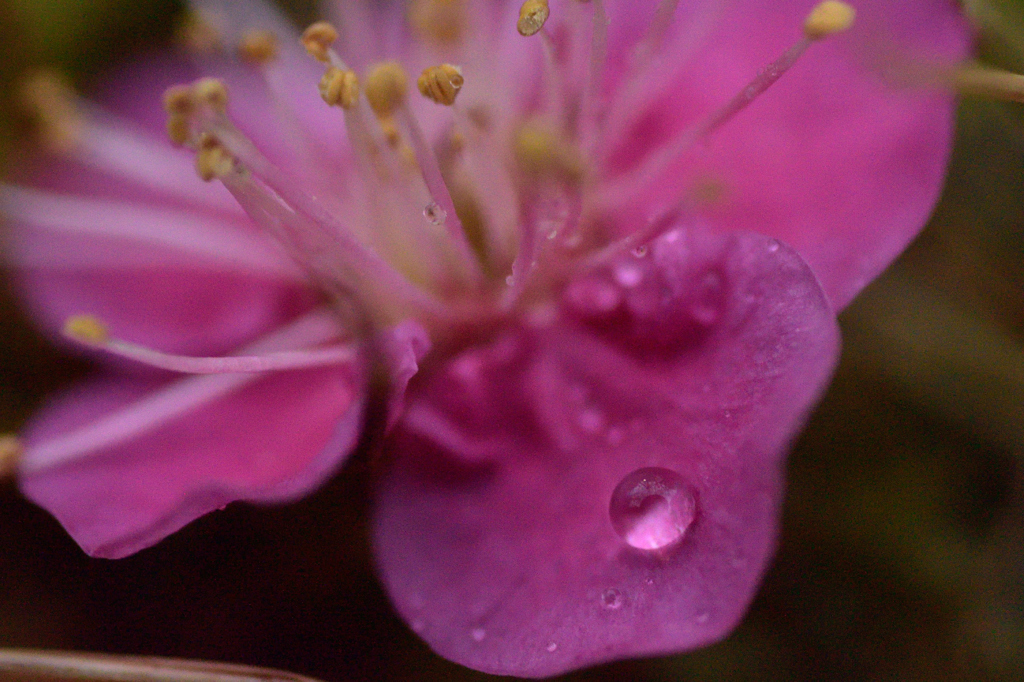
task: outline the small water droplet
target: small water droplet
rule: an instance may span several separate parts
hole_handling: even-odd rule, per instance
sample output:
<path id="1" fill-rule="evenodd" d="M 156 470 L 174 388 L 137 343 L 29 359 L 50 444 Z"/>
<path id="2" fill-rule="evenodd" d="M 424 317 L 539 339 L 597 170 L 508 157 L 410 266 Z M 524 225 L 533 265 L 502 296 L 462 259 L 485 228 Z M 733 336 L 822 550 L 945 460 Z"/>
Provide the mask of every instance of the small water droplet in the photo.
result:
<path id="1" fill-rule="evenodd" d="M 636 265 L 628 263 L 624 263 L 616 267 L 613 274 L 616 281 L 619 285 L 625 288 L 631 288 L 636 286 L 642 281 L 644 274 L 640 267 Z"/>
<path id="2" fill-rule="evenodd" d="M 633 256 L 637 258 L 643 258 L 647 255 L 648 251 L 647 245 L 640 245 L 633 249 L 632 252 Z"/>
<path id="3" fill-rule="evenodd" d="M 773 239 L 768 241 L 767 249 L 770 253 L 774 253 L 778 251 L 780 247 L 779 241 Z"/>
<path id="4" fill-rule="evenodd" d="M 699 624 L 705 624 L 709 619 L 709 613 L 703 612 L 695 616 L 695 621 Z"/>
<path id="5" fill-rule="evenodd" d="M 558 648 L 558 647 L 557 643 L 552 642 L 547 645 L 546 650 L 550 653 L 554 653 Z"/>
<path id="6" fill-rule="evenodd" d="M 604 591 L 601 596 L 601 603 L 604 608 L 611 610 L 618 610 L 623 604 L 623 598 L 621 593 L 618 589 L 610 588 Z"/>
<path id="7" fill-rule="evenodd" d="M 557 229 L 553 229 L 547 233 L 547 239 L 552 240 L 556 238 L 558 233 Z"/>
<path id="8" fill-rule="evenodd" d="M 514 285 L 514 279 L 513 275 L 508 275 L 505 279 L 506 285 L 510 287 Z"/>
<path id="9" fill-rule="evenodd" d="M 670 244 L 675 242 L 679 239 L 681 235 L 681 231 L 678 229 L 674 229 L 664 235 L 663 239 L 665 242 Z"/>
<path id="10" fill-rule="evenodd" d="M 486 636 L 486 631 L 482 628 L 473 628 L 470 634 L 473 640 L 477 642 L 480 642 L 484 640 Z"/>
<path id="11" fill-rule="evenodd" d="M 609 509 L 610 520 L 614 529 L 627 544 L 638 549 L 647 550 L 658 550 L 680 542 L 696 518 L 696 497 L 679 473 L 664 468 L 650 467 L 634 471 L 622 479 L 612 493 Z"/>
<path id="12" fill-rule="evenodd" d="M 431 225 L 439 225 L 445 222 L 447 217 L 447 212 L 435 202 L 429 202 L 423 210 L 423 216 Z"/>
<path id="13" fill-rule="evenodd" d="M 645 579 L 645 584 L 649 586 L 653 585 L 654 583 L 654 579 L 649 577 Z"/>

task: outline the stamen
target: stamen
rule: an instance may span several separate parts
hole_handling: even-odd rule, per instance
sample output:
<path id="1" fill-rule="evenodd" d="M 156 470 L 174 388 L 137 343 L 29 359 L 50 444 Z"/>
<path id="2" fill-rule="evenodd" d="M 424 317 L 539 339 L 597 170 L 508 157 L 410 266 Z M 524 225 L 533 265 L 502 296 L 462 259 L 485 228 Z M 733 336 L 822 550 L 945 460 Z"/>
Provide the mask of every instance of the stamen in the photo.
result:
<path id="1" fill-rule="evenodd" d="M 235 391 L 261 376 L 250 372 L 189 377 L 174 382 L 98 419 L 70 432 L 31 446 L 25 450 L 20 469 L 25 476 L 86 457 L 100 450 L 126 442 L 176 418 Z M 253 354 L 309 348 L 338 339 L 338 322 L 335 316 L 323 310 L 317 310 L 306 315 L 241 349 L 240 353 Z"/>
<path id="2" fill-rule="evenodd" d="M 165 92 L 163 97 L 164 109 L 168 116 L 166 129 L 171 142 L 176 146 L 184 146 L 190 137 L 190 123 L 189 119 L 196 107 L 195 95 L 191 87 L 181 85 L 171 87 Z"/>
<path id="3" fill-rule="evenodd" d="M 813 8 L 811 12 L 805 20 L 804 29 L 805 36 L 811 40 L 818 40 L 850 28 L 854 21 L 856 13 L 855 9 L 847 3 L 836 0 L 826 0 Z"/>
<path id="4" fill-rule="evenodd" d="M 548 18 L 550 13 L 548 0 L 526 0 L 521 7 L 519 18 L 517 24 L 517 30 L 522 36 L 527 37 L 534 35 L 541 30 Z"/>
<path id="5" fill-rule="evenodd" d="M 334 26 L 327 22 L 321 21 L 310 25 L 302 34 L 300 41 L 303 46 L 313 58 L 325 63 L 330 63 L 329 51 L 331 46 L 338 38 L 338 33 Z"/>
<path id="6" fill-rule="evenodd" d="M 418 89 L 424 96 L 439 104 L 450 106 L 454 104 L 456 98 L 464 84 L 464 78 L 460 67 L 445 63 L 438 66 L 428 68 L 423 71 L 417 82 Z"/>
<path id="7" fill-rule="evenodd" d="M 225 85 L 221 80 L 214 78 L 202 78 L 195 82 L 192 87 L 193 92 L 198 101 L 208 106 L 214 113 L 221 114 L 225 114 L 228 101 L 228 93 Z"/>
<path id="8" fill-rule="evenodd" d="M 514 153 L 519 166 L 527 174 L 541 176 L 554 176 L 569 182 L 579 182 L 585 174 L 584 158 L 577 148 L 566 141 L 564 137 L 557 135 L 550 130 L 532 122 L 520 128 L 515 137 Z"/>
<path id="9" fill-rule="evenodd" d="M 225 177 L 235 169 L 235 160 L 227 151 L 216 137 L 207 133 L 201 133 L 196 158 L 196 169 L 198 174 L 203 180 L 208 182 L 214 179 L 221 179 Z"/>
<path id="10" fill-rule="evenodd" d="M 686 130 L 661 149 L 651 154 L 636 169 L 620 179 L 606 184 L 602 190 L 599 201 L 606 205 L 613 205 L 624 197 L 634 195 L 637 187 L 647 183 L 654 177 L 663 172 L 675 159 L 688 150 L 696 143 L 706 138 L 744 109 L 776 82 L 794 65 L 811 44 L 819 39 L 848 29 L 852 24 L 854 14 L 853 9 L 844 3 L 833 0 L 826 0 L 814 8 L 805 22 L 803 37 L 763 70 L 745 87 L 723 106 L 692 127 Z"/>
<path id="11" fill-rule="evenodd" d="M 77 315 L 66 319 L 61 332 L 68 338 L 90 346 L 103 346 L 109 339 L 109 332 L 106 326 L 99 318 L 89 315 Z"/>
<path id="12" fill-rule="evenodd" d="M 76 102 L 75 94 L 70 84 L 62 76 L 51 70 L 39 70 L 30 74 L 21 85 L 19 95 L 20 102 L 25 111 L 32 115 L 38 126 L 40 140 L 47 148 L 57 153 L 68 153 L 78 147 L 82 133 L 83 123 Z"/>
<path id="13" fill-rule="evenodd" d="M 947 77 L 957 92 L 963 95 L 975 96 L 1013 102 L 1024 102 L 1024 76 L 1004 70 L 978 65 L 965 65 L 955 70 Z"/>
<path id="14" fill-rule="evenodd" d="M 350 362 L 356 358 L 356 349 L 350 345 L 315 348 L 306 350 L 269 352 L 258 355 L 239 355 L 216 357 L 193 357 L 167 353 L 118 339 L 110 338 L 107 328 L 98 318 L 86 315 L 70 317 L 65 323 L 63 333 L 70 339 L 91 347 L 153 367 L 181 373 L 199 374 L 254 373 L 310 368 Z"/>
<path id="15" fill-rule="evenodd" d="M 319 84 L 319 91 L 321 96 L 328 105 L 341 107 L 346 110 L 352 110 L 359 102 L 359 80 L 354 71 L 331 66 L 326 71 Z"/>
<path id="16" fill-rule="evenodd" d="M 409 23 L 421 36 L 441 45 L 452 45 L 460 42 L 464 33 L 466 22 L 466 5 L 465 0 L 414 0 L 410 3 L 409 12 Z"/>
<path id="17" fill-rule="evenodd" d="M 278 51 L 278 42 L 274 33 L 264 30 L 253 30 L 244 34 L 238 46 L 239 57 L 244 61 L 257 66 L 265 64 L 276 58 Z"/>
<path id="18" fill-rule="evenodd" d="M 12 475 L 16 472 L 23 450 L 20 440 L 12 434 L 2 434 L 0 437 L 0 480 Z"/>
<path id="19" fill-rule="evenodd" d="M 184 48 L 194 53 L 204 55 L 211 54 L 220 50 L 224 46 L 220 33 L 198 12 L 187 12 L 182 22 L 175 28 L 175 41 Z"/>
<path id="20" fill-rule="evenodd" d="M 391 61 L 377 64 L 372 67 L 366 79 L 366 96 L 371 108 L 380 120 L 385 120 L 391 118 L 395 112 L 402 106 L 405 101 L 408 80 L 404 70 L 398 62 Z"/>

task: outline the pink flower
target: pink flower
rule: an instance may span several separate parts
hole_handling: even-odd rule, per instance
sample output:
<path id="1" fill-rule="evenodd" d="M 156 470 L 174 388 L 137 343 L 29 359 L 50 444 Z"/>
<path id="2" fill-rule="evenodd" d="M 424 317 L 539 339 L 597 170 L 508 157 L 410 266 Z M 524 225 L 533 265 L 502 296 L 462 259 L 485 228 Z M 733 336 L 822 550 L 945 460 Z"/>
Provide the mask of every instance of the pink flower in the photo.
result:
<path id="1" fill-rule="evenodd" d="M 54 399 L 25 429 L 19 467 L 24 493 L 52 512 L 90 555 L 117 558 L 151 545 L 197 517 L 232 501 L 281 502 L 305 495 L 337 470 L 365 431 L 385 444 L 373 529 L 379 573 L 401 615 L 439 654 L 483 671 L 539 677 L 610 659 L 691 649 L 721 639 L 740 620 L 774 548 L 786 449 L 830 375 L 839 348 L 835 314 L 917 233 L 937 196 L 951 140 L 951 97 L 895 85 L 883 69 L 907 60 L 945 64 L 963 56 L 967 39 L 953 0 L 863 0 L 848 32 L 848 7 L 831 1 L 805 27 L 808 0 L 526 2 L 339 3 L 333 9 L 342 36 L 333 46 L 327 25 L 306 32 L 307 58 L 295 33 L 262 2 L 194 1 L 222 47 L 243 46 L 241 63 L 224 52 L 144 63 L 114 81 L 105 95 L 109 112 L 71 103 L 43 81 L 32 91 L 64 156 L 26 171 L 27 182 L 1 189 L 0 200 L 15 226 L 9 257 L 34 312 L 46 328 L 94 349 L 107 374 Z M 159 95 L 165 87 L 217 75 L 168 94 L 169 132 L 193 151 L 172 150 L 163 140 Z M 399 61 L 432 100 L 410 97 L 402 68 Z"/>

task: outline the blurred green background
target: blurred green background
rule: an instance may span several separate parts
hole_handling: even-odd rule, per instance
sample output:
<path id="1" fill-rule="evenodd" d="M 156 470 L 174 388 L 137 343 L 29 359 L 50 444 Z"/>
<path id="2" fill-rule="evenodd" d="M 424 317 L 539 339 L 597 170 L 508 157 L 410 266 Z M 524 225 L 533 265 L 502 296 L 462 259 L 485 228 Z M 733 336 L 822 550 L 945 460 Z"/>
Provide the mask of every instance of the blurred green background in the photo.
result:
<path id="1" fill-rule="evenodd" d="M 574 680 L 1024 680 L 1024 137 L 1024 111 L 1017 105 L 965 100 L 960 107 L 958 138 L 945 195 L 929 227 L 907 253 L 841 316 L 846 348 L 834 382 L 793 451 L 780 550 L 748 617 L 728 641 L 688 655 L 609 665 L 567 676 Z M 470 680 L 487 678 L 438 659 L 396 618 L 372 573 L 366 536 L 367 470 L 358 459 L 325 489 L 298 504 L 269 510 L 232 505 L 134 557 L 115 562 L 88 559 L 47 514 L 22 499 L 11 482 L 0 482 L 0 646 L 44 647 L 205 658 L 279 667 L 332 680 Z M 136 51 L 167 45 L 180 4 L 171 0 L 0 0 L 0 145 L 16 136 L 10 85 L 26 66 L 49 63 L 67 71 L 83 90 L 102 69 Z M 87 370 L 45 346 L 18 311 L 5 283 L 0 300 L 0 432 L 15 430 L 44 396 Z M 984 59 L 1024 73 L 1024 1 L 987 0 L 966 3 L 987 23 L 980 42 Z M 311 2 L 291 2 L 288 10 L 305 20 L 314 14 Z"/>

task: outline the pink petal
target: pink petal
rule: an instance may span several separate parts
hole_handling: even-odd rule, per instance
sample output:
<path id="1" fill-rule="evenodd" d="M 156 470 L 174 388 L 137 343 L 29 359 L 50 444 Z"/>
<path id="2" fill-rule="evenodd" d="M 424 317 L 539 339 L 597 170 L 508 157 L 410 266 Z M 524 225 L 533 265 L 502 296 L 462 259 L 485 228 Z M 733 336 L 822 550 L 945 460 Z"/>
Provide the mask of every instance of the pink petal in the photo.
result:
<path id="1" fill-rule="evenodd" d="M 866 0 L 855 3 L 858 14 L 853 29 L 811 46 L 799 64 L 754 103 L 622 206 L 623 217 L 668 202 L 711 181 L 725 191 L 720 205 L 707 207 L 704 213 L 718 225 L 735 230 L 753 230 L 782 239 L 795 248 L 818 275 L 833 304 L 840 310 L 907 245 L 925 223 L 941 188 L 952 137 L 953 97 L 917 86 L 904 86 L 882 76 L 881 71 L 914 68 L 953 63 L 967 56 L 968 34 L 957 4 L 949 0 Z M 633 134 L 624 134 L 610 170 L 613 176 L 626 170 L 645 150 L 655 148 L 730 99 L 758 72 L 799 37 L 802 20 L 813 1 L 753 0 L 730 5 L 684 64 L 676 64 L 679 74 L 639 119 Z M 616 23 L 635 24 L 634 2 L 616 2 L 610 8 L 614 67 L 625 59 L 625 47 L 637 31 L 615 32 Z M 676 32 L 685 30 L 687 23 L 677 21 Z"/>
<path id="2" fill-rule="evenodd" d="M 333 368 L 276 373 L 261 377 L 217 400 L 201 406 L 131 440 L 72 461 L 22 476 L 22 492 L 52 513 L 89 555 L 118 559 L 152 545 L 202 515 L 235 501 L 270 502 L 290 501 L 309 493 L 335 471 L 357 442 L 362 424 L 362 379 L 355 367 Z M 25 432 L 27 466 L 31 464 L 33 448 L 164 388 L 159 383 L 111 378 L 95 380 L 63 394 L 35 416 Z"/>
<path id="3" fill-rule="evenodd" d="M 439 655 L 489 673 L 541 677 L 610 659 L 682 651 L 723 638 L 744 613 L 774 547 L 786 448 L 828 379 L 838 352 L 838 331 L 830 305 L 810 270 L 794 252 L 772 240 L 745 232 L 723 237 L 700 229 L 678 229 L 657 240 L 645 258 L 625 257 L 608 270 L 570 283 L 561 316 L 532 328 L 513 329 L 456 356 L 410 387 L 408 415 L 390 437 L 391 464 L 380 483 L 373 533 L 379 569 L 398 611 Z M 626 476 L 652 466 L 670 470 L 695 502 L 694 519 L 678 542 L 652 552 L 631 547 L 613 528 L 609 507 L 614 489 Z M 633 543 L 663 542 L 651 529 Z"/>

